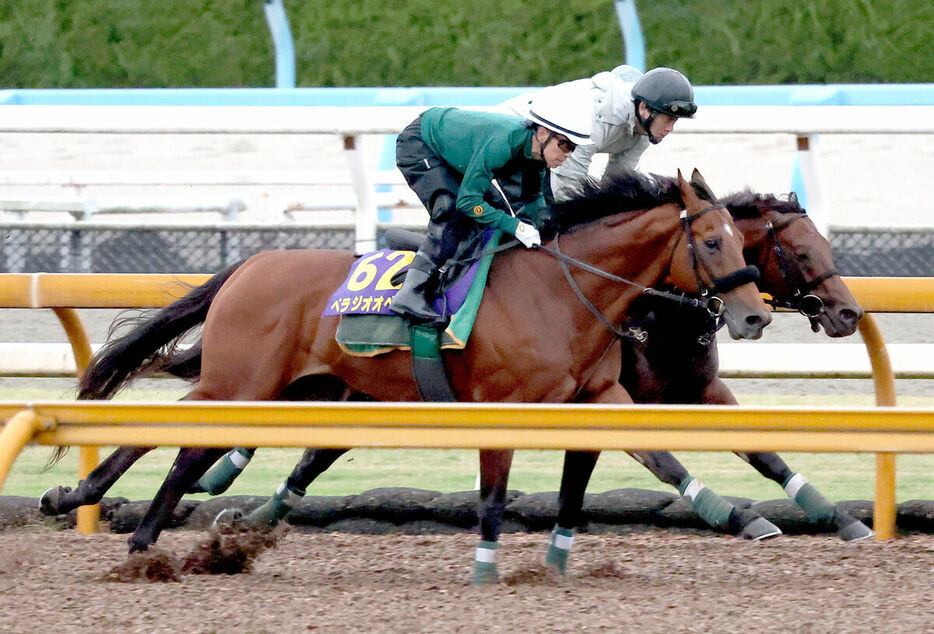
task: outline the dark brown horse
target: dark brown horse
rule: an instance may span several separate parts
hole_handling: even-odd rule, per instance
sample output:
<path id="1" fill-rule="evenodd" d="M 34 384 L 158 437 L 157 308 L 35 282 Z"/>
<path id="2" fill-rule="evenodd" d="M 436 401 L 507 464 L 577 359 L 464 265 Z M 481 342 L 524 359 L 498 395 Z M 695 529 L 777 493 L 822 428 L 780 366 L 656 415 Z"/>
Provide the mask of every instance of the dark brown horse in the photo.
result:
<path id="1" fill-rule="evenodd" d="M 648 288 L 669 283 L 689 294 L 719 288 L 724 320 L 734 337 L 757 338 L 771 317 L 754 285 L 736 273 L 745 270 L 740 233 L 695 170 L 692 186 L 678 176 L 678 189 L 663 202 L 643 193 L 626 200 L 595 190 L 571 206 L 555 209 L 558 239 L 567 258 L 602 268 L 609 276 L 575 268 L 569 285 L 560 262 L 544 251 L 512 250 L 496 257 L 468 348 L 444 353 L 452 387 L 460 400 L 478 402 L 560 402 L 627 403 L 632 401 L 617 381 L 620 359 L 616 336 L 578 298 L 583 294 L 609 324 L 624 322 L 628 308 Z M 225 272 L 160 313 L 144 333 L 133 333 L 98 352 L 82 382 L 82 398 L 107 397 L 156 360 L 158 350 L 203 321 L 200 379 L 188 400 L 259 400 L 280 398 L 303 377 L 323 377 L 342 391 L 340 398 L 367 397 L 388 401 L 419 401 L 407 351 L 370 358 L 348 356 L 333 342 L 337 319 L 319 317 L 331 293 L 341 282 L 355 256 L 338 251 L 283 251 L 258 254 L 233 271 Z M 225 450 L 184 448 L 129 543 L 131 550 L 142 550 L 154 543 L 180 497 Z M 512 450 L 481 451 L 481 529 L 485 550 L 491 552 L 498 536 Z M 132 343 L 141 339 L 158 347 L 141 354 Z M 486 565 L 489 552 L 484 552 L 479 562 Z"/>
<path id="2" fill-rule="evenodd" d="M 762 275 L 758 283 L 777 306 L 798 310 L 807 317 L 816 332 L 821 326 L 831 338 L 853 335 L 863 312 L 835 269 L 829 243 L 821 236 L 792 193 L 785 201 L 772 196 L 745 192 L 723 198 L 744 238 L 746 262 L 757 264 Z M 715 335 L 717 325 L 707 312 L 646 296 L 636 301 L 629 313 L 629 324 L 639 329 L 646 337 L 623 339 L 620 381 L 637 404 L 738 404 L 725 382 L 717 377 L 719 365 Z M 768 528 L 751 515 L 739 511 L 695 479 L 671 453 L 658 451 L 628 452 L 663 481 L 678 489 L 709 525 L 754 538 L 768 536 Z M 778 483 L 812 520 L 834 528 L 842 539 L 850 541 L 871 537 L 874 533 L 858 520 L 828 501 L 802 474 L 793 472 L 775 452 L 736 453 L 764 476 Z M 598 458 L 599 452 L 567 452 L 562 480 L 557 531 L 568 536 L 579 521 L 585 487 Z M 568 552 L 551 544 L 547 559 L 563 570 Z"/>

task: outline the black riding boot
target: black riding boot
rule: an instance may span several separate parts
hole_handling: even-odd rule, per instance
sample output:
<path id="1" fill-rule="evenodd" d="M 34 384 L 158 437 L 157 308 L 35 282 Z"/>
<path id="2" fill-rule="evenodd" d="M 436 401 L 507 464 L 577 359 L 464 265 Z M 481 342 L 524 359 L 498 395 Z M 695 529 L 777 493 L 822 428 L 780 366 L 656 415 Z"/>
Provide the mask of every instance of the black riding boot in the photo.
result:
<path id="1" fill-rule="evenodd" d="M 391 310 L 414 321 L 421 322 L 439 322 L 443 319 L 440 314 L 435 311 L 427 294 L 430 289 L 431 277 L 436 265 L 419 249 L 405 276 L 402 287 L 393 299 L 390 305 Z"/>

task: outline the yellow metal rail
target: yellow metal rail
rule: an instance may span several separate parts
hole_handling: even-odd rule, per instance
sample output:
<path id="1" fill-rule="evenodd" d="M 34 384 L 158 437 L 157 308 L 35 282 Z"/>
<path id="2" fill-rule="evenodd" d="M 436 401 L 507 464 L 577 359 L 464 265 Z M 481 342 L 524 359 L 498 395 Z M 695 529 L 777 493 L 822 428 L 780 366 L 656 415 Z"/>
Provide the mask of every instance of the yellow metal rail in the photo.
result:
<path id="1" fill-rule="evenodd" d="M 826 451 L 877 451 L 875 527 L 879 539 L 893 538 L 895 531 L 895 453 L 927 450 L 927 445 L 912 434 L 869 439 L 865 431 L 833 432 L 799 429 L 752 430 L 746 421 L 738 429 L 717 429 L 715 437 L 698 430 L 649 428 L 576 430 L 571 441 L 566 430 L 499 429 L 496 438 L 513 446 L 540 446 L 548 440 L 550 448 L 708 449 Z M 159 308 L 185 295 L 190 288 L 206 281 L 209 275 L 61 274 L 38 273 L 34 274 L 0 274 L 0 307 L 31 308 L 53 308 L 61 321 L 73 348 L 79 376 L 90 357 L 90 343 L 74 308 Z M 220 432 L 229 444 L 265 445 L 255 440 L 254 432 L 230 423 L 203 429 L 188 426 L 171 428 L 175 442 L 162 442 L 170 427 L 159 430 L 146 424 L 134 429 L 128 419 L 121 428 L 85 426 L 80 430 L 66 425 L 53 432 L 44 432 L 35 440 L 47 444 L 81 445 L 80 477 L 85 477 L 97 463 L 97 444 L 134 444 L 134 439 L 147 438 L 146 444 L 210 445 Z M 405 425 L 385 427 L 321 426 L 311 431 L 305 426 L 263 426 L 269 444 L 277 446 L 289 445 L 382 446 L 420 446 L 419 441 L 420 435 Z M 866 312 L 934 312 L 934 278 L 843 278 Z M 872 365 L 877 405 L 888 407 L 896 405 L 894 376 L 883 339 L 873 317 L 868 313 L 859 325 Z M 463 429 L 436 429 L 432 434 L 433 447 L 485 446 Z M 84 508 L 79 511 L 79 531 L 96 532 L 98 511 Z M 649 415 L 640 408 L 626 408 L 640 417 Z M 688 414 L 693 417 L 713 410 L 706 408 Z M 859 417 L 854 411 L 847 411 L 845 417 Z M 497 428 L 486 423 L 485 434 Z M 199 410 L 191 404 L 185 404 L 193 413 Z M 912 442 L 900 450 L 900 442 Z M 314 440 L 295 441 L 299 436 Z M 248 425 L 263 425 L 259 420 Z"/>
<path id="2" fill-rule="evenodd" d="M 28 411 L 40 422 L 33 441 L 45 445 L 104 443 L 146 446 L 160 445 L 211 446 L 238 444 L 253 446 L 508 448 L 523 449 L 571 449 L 782 450 L 821 452 L 861 452 L 934 453 L 934 408 L 829 408 L 705 406 L 609 406 L 587 405 L 372 403 L 172 402 L 51 401 L 30 403 L 0 402 L 0 417 L 13 419 Z"/>

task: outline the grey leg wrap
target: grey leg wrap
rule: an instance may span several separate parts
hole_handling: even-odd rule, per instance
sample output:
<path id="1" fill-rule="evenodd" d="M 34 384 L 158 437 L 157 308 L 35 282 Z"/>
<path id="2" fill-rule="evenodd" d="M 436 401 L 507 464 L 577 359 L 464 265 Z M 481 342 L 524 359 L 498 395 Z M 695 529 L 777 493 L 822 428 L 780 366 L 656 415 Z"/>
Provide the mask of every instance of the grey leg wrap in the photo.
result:
<path id="1" fill-rule="evenodd" d="M 259 528 L 270 528 L 276 526 L 280 520 L 284 519 L 305 495 L 305 491 L 300 491 L 283 482 L 278 488 L 276 492 L 262 505 L 249 514 L 246 519 L 246 524 Z"/>
<path id="2" fill-rule="evenodd" d="M 782 485 L 789 497 L 799 506 L 803 509 L 810 520 L 820 522 L 832 522 L 836 513 L 836 506 L 830 502 L 800 473 L 795 473 Z"/>
<path id="3" fill-rule="evenodd" d="M 250 449 L 239 447 L 230 451 L 207 472 L 198 481 L 188 493 L 195 493 L 206 492 L 212 495 L 217 495 L 226 491 L 252 459 L 255 449 Z"/>
<path id="4" fill-rule="evenodd" d="M 726 530 L 729 526 L 729 518 L 736 506 L 728 502 L 712 491 L 696 478 L 688 476 L 679 487 L 679 493 L 688 499 L 693 509 L 712 527 L 721 530 Z"/>

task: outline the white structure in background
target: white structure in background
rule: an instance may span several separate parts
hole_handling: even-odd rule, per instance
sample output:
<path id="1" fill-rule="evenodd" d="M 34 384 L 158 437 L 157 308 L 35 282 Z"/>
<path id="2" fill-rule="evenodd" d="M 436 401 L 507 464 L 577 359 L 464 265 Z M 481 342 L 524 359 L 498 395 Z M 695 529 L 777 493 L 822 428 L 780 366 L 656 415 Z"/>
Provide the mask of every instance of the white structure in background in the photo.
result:
<path id="1" fill-rule="evenodd" d="M 304 221 L 355 226 L 358 251 L 374 247 L 379 207 L 413 211 L 394 215 L 394 222 L 423 224 L 425 214 L 397 171 L 373 169 L 375 155 L 365 152 L 364 136 L 396 133 L 424 109 L 411 106 L 18 106 L 3 109 L 0 131 L 0 138 L 25 140 L 38 135 L 57 135 L 58 165 L 67 160 L 68 168 L 0 169 L 0 208 L 6 221 L 46 221 L 49 212 L 68 213 L 77 221 L 100 221 L 104 215 L 124 224 L 158 223 L 196 223 L 207 212 L 207 224 L 239 222 L 250 224 Z M 822 232 L 837 222 L 849 226 L 929 226 L 929 220 L 895 214 L 921 207 L 897 202 L 910 183 L 926 183 L 934 160 L 931 138 L 919 141 L 920 154 L 902 151 L 904 184 L 872 177 L 890 164 L 883 155 L 894 135 L 934 135 L 934 106 L 706 106 L 696 119 L 679 121 L 676 133 L 643 158 L 642 169 L 666 173 L 699 167 L 717 192 L 725 193 L 746 187 L 778 193 L 787 191 L 787 178 L 796 151 L 808 198 L 808 211 Z M 193 158 L 210 159 L 210 146 L 227 138 L 248 139 L 265 152 L 264 159 L 233 169 L 177 169 L 169 140 L 198 139 Z M 834 161 L 847 167 L 829 170 L 829 180 L 842 179 L 840 190 L 862 189 L 853 200 L 831 202 L 814 141 L 821 134 L 823 149 L 842 138 L 862 141 L 870 134 L 872 165 L 854 163 L 845 151 L 834 150 Z M 161 136 L 165 153 L 158 167 L 133 165 L 136 145 Z M 338 147 L 336 151 L 305 152 L 304 160 L 276 154 L 283 139 Z M 116 167 L 91 169 L 92 159 L 111 151 Z M 876 188 L 874 202 L 865 203 L 865 188 Z M 788 144 L 775 147 L 774 138 L 788 138 Z M 120 135 L 128 135 L 122 146 L 112 143 Z"/>

